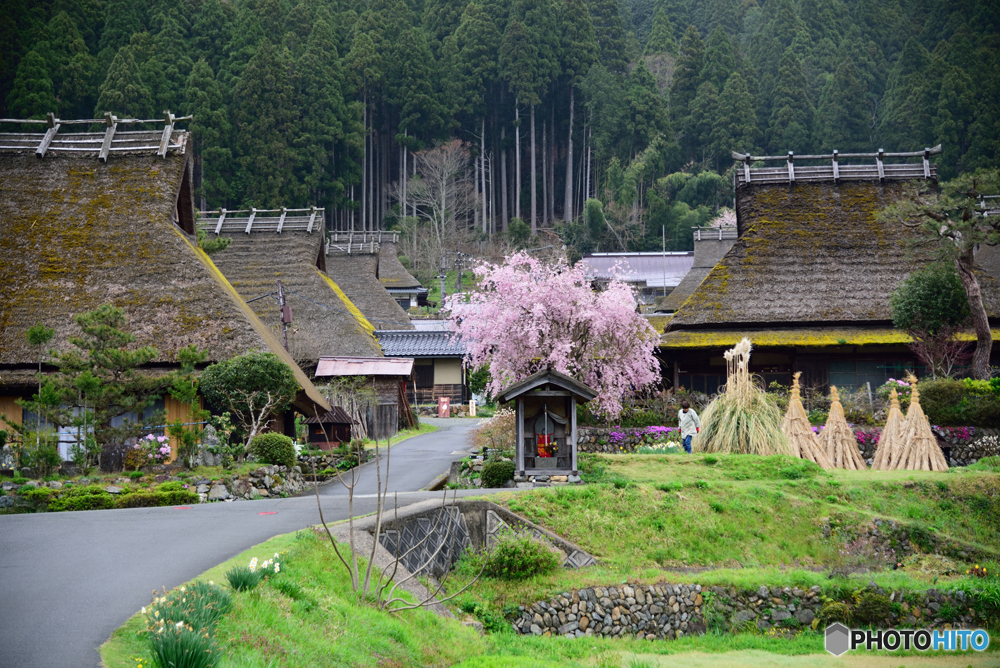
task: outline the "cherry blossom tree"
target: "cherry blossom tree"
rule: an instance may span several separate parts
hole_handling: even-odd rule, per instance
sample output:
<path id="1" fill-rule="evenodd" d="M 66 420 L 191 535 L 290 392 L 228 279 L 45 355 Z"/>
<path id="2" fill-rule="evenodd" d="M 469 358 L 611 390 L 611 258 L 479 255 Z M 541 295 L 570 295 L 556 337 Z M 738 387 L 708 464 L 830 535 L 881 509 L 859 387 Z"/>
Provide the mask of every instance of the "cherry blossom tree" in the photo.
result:
<path id="1" fill-rule="evenodd" d="M 495 396 L 508 386 L 547 366 L 569 375 L 599 391 L 592 408 L 597 412 L 612 418 L 620 414 L 623 397 L 657 382 L 660 378 L 658 360 L 653 356 L 658 334 L 635 310 L 635 301 L 629 286 L 614 279 L 603 291 L 594 291 L 583 273 L 582 264 L 572 268 L 564 262 L 545 264 L 522 251 L 511 256 L 501 265 L 482 263 L 475 268 L 478 284 L 476 291 L 451 297 L 447 304 L 456 334 L 466 343 L 468 364 L 475 368 L 488 364 L 491 376 L 487 391 Z"/>

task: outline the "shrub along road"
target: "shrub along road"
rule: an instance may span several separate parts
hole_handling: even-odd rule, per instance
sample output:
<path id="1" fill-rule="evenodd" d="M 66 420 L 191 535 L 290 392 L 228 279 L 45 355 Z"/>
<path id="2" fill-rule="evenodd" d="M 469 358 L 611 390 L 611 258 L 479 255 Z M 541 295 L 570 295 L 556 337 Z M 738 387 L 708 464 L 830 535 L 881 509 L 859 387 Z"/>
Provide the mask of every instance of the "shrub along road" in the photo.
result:
<path id="1" fill-rule="evenodd" d="M 136 611 L 149 603 L 152 590 L 175 587 L 221 562 L 273 536 L 319 523 L 314 495 L 293 498 L 195 505 L 184 510 L 170 507 L 0 516 L 0 668 L 100 666 L 97 648 Z M 439 431 L 406 440 L 391 448 L 389 490 L 401 493 L 400 505 L 437 496 L 441 493 L 419 492 L 449 467 L 454 451 L 469 449 L 468 435 L 478 420 L 438 420 Z M 319 489 L 327 522 L 347 519 L 347 492 L 335 481 Z M 364 466 L 355 494 L 355 513 L 359 515 L 375 511 L 376 478 L 373 462 Z M 472 489 L 463 495 L 482 493 Z"/>

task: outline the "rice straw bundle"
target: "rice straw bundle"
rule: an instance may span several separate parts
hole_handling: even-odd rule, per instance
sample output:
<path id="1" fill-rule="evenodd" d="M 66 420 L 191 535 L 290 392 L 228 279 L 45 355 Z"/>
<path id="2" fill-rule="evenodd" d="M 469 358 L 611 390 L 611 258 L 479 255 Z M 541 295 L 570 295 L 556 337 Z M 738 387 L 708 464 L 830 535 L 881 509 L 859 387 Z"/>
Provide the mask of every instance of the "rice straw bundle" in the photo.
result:
<path id="1" fill-rule="evenodd" d="M 909 470 L 942 471 L 948 470 L 948 465 L 919 403 L 919 394 L 915 377 L 911 375 L 907 379 L 911 384 L 912 389 L 910 406 L 907 412 L 905 434 L 903 441 L 899 461 L 893 466 L 894 470 Z"/>
<path id="2" fill-rule="evenodd" d="M 906 419 L 902 414 L 896 390 L 892 388 L 890 392 L 891 405 L 884 428 L 880 437 L 877 449 L 873 459 L 872 470 L 892 470 L 900 460 L 904 445 L 904 441 L 906 434 Z"/>
<path id="3" fill-rule="evenodd" d="M 860 452 L 854 435 L 846 420 L 836 387 L 831 385 L 831 406 L 826 425 L 820 439 L 823 445 L 826 456 L 832 467 L 853 470 L 867 470 L 867 465 Z"/>
<path id="4" fill-rule="evenodd" d="M 706 409 L 701 417 L 702 428 L 693 440 L 693 449 L 701 452 L 768 455 L 781 454 L 792 455 L 792 448 L 781 428 L 781 413 L 773 399 L 755 383 L 749 372 L 751 341 L 744 337 L 733 349 L 725 353 L 728 377 L 726 386 Z"/>
<path id="5" fill-rule="evenodd" d="M 799 378 L 802 372 L 796 372 L 793 377 L 793 382 L 787 411 L 782 426 L 782 431 L 788 438 L 794 454 L 798 457 L 812 461 L 825 469 L 831 468 L 819 440 L 813 430 L 801 401 L 800 395 Z"/>

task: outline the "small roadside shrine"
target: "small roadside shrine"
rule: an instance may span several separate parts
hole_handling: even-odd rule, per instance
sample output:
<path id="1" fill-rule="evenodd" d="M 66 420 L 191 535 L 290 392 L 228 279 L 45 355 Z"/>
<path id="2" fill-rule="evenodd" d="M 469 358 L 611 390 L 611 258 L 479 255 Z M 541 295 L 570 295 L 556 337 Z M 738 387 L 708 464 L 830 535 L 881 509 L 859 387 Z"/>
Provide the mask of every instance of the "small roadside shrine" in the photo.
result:
<path id="1" fill-rule="evenodd" d="M 500 396 L 501 403 L 516 401 L 516 453 L 515 457 L 516 475 L 577 475 L 577 428 L 576 415 L 577 403 L 587 403 L 598 395 L 596 391 L 568 376 L 549 368 L 540 371 L 507 388 Z"/>

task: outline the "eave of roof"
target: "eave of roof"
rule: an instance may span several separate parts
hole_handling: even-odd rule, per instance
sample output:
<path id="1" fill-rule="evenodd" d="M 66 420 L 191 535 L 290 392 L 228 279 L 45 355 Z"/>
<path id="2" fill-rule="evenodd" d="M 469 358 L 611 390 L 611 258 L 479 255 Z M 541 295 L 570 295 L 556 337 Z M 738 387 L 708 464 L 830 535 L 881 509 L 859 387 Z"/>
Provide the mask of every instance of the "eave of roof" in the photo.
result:
<path id="1" fill-rule="evenodd" d="M 381 330 L 376 332 L 376 336 L 384 354 L 388 357 L 410 357 L 461 358 L 467 353 L 464 346 L 450 331 L 430 330 Z"/>
<path id="2" fill-rule="evenodd" d="M 905 345 L 912 343 L 912 339 L 906 332 L 888 327 L 845 327 L 839 328 L 764 329 L 758 330 L 682 330 L 667 332 L 661 336 L 659 346 L 661 350 L 720 349 L 730 348 L 745 337 L 750 339 L 755 348 L 806 347 L 870 346 Z M 961 340 L 974 341 L 976 337 L 971 333 L 958 335 Z M 993 340 L 1000 341 L 1000 329 L 991 329 Z"/>
<path id="3" fill-rule="evenodd" d="M 318 362 L 315 377 L 346 376 L 398 376 L 407 377 L 412 374 L 413 359 L 397 358 L 327 357 L 323 357 Z"/>

